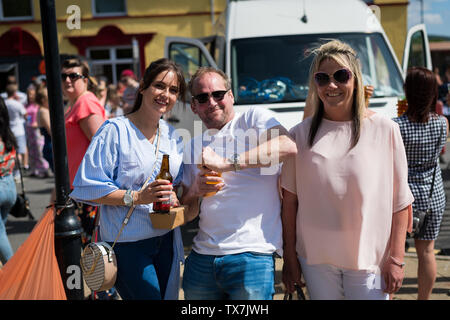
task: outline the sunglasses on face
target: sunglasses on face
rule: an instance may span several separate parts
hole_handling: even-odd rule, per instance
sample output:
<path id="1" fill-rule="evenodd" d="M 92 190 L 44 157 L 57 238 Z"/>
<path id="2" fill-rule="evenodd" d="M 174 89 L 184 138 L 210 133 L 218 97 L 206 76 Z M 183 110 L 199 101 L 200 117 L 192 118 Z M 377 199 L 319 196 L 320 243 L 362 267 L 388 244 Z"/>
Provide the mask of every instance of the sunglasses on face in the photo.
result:
<path id="1" fill-rule="evenodd" d="M 203 93 L 193 96 L 194 99 L 198 101 L 198 103 L 202 104 L 208 102 L 211 96 L 212 96 L 216 102 L 222 101 L 223 100 L 225 95 L 229 90 L 230 89 L 226 90 L 222 90 L 214 91 L 210 93 Z"/>
<path id="2" fill-rule="evenodd" d="M 346 69 L 341 69 L 333 73 L 335 74 L 330 75 L 324 72 L 316 72 L 314 75 L 314 79 L 317 85 L 322 87 L 328 85 L 331 81 L 331 77 L 337 82 L 345 85 L 352 76 L 352 74 L 350 70 Z"/>
<path id="3" fill-rule="evenodd" d="M 83 79 L 86 78 L 85 76 L 78 73 L 72 73 L 66 74 L 68 73 L 63 73 L 62 72 L 61 77 L 64 82 L 68 76 L 70 80 L 73 81 L 74 81 L 81 78 Z"/>

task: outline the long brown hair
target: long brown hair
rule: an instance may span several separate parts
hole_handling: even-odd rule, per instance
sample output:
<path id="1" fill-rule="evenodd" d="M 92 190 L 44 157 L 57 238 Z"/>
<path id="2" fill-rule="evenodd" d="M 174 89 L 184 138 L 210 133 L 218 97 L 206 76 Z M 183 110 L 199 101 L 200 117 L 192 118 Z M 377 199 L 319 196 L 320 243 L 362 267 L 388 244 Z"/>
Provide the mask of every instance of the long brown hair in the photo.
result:
<path id="1" fill-rule="evenodd" d="M 431 71 L 422 67 L 413 67 L 408 70 L 405 82 L 405 93 L 408 104 L 408 107 L 405 113 L 410 121 L 424 123 L 428 122 L 430 112 L 435 112 L 435 108 L 438 95 L 438 88 L 435 74 Z"/>
<path id="2" fill-rule="evenodd" d="M 10 125 L 9 120 L 10 122 L 8 110 L 4 102 L 3 98 L 0 97 L 0 137 L 4 144 L 6 152 L 10 152 L 13 148 L 17 149 L 17 144 L 16 139 L 10 128 Z"/>
<path id="3" fill-rule="evenodd" d="M 308 141 L 309 146 L 312 147 L 314 140 L 324 116 L 324 106 L 319 97 L 314 79 L 314 75 L 319 69 L 321 62 L 327 59 L 331 59 L 335 61 L 339 64 L 346 67 L 352 72 L 355 83 L 355 89 L 353 94 L 352 117 L 353 141 L 352 148 L 356 145 L 359 140 L 361 128 L 362 120 L 364 116 L 365 110 L 364 90 L 360 63 L 355 51 L 347 44 L 337 40 L 332 40 L 322 45 L 318 48 L 312 51 L 315 56 L 310 68 L 309 83 L 309 90 L 306 102 L 311 105 L 314 111 Z"/>
<path id="4" fill-rule="evenodd" d="M 172 61 L 166 58 L 162 58 L 152 62 L 145 71 L 143 78 L 140 82 L 139 88 L 137 91 L 135 102 L 133 108 L 129 113 L 132 113 L 140 109 L 142 102 L 143 96 L 141 92 L 149 87 L 154 80 L 161 72 L 168 71 L 172 71 L 176 74 L 178 82 L 179 90 L 178 95 L 178 99 L 185 103 L 186 101 L 185 97 L 186 91 L 186 83 L 184 78 L 182 69 L 179 65 Z"/>

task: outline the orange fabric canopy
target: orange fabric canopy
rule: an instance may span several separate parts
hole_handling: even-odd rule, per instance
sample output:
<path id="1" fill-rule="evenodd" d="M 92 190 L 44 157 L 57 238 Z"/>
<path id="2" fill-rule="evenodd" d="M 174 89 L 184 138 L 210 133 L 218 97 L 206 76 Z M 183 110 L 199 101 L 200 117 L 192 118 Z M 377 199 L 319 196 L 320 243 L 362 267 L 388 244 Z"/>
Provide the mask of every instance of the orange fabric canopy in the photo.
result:
<path id="1" fill-rule="evenodd" d="M 0 300 L 66 300 L 66 296 L 57 261 L 55 254 L 54 233 L 54 223 L 55 211 L 53 207 L 47 210 L 36 225 L 27 239 L 8 262 L 0 270 Z"/>

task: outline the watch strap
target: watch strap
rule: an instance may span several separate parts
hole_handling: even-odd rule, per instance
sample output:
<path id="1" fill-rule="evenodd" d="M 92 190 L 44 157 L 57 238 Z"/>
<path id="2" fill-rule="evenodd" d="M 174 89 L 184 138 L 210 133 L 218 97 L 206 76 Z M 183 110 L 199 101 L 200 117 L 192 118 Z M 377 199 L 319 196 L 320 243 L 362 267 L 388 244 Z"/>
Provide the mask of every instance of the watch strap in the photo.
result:
<path id="1" fill-rule="evenodd" d="M 395 258 L 391 256 L 390 257 L 390 258 L 394 263 L 395 264 L 398 266 L 402 268 L 405 267 L 406 263 L 405 265 L 405 262 L 401 262 L 399 261 Z"/>
<path id="2" fill-rule="evenodd" d="M 236 172 L 240 170 L 241 170 L 241 168 L 239 162 L 240 157 L 239 154 L 235 153 L 235 155 L 234 153 L 231 159 L 231 161 L 234 167 L 234 171 Z"/>

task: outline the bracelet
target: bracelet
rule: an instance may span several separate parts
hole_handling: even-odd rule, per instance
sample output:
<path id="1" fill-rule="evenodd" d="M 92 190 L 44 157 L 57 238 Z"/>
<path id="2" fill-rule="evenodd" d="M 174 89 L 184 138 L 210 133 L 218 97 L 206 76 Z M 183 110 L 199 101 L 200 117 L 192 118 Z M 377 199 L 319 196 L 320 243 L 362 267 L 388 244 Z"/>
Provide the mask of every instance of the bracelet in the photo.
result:
<path id="1" fill-rule="evenodd" d="M 402 268 L 405 267 L 405 262 L 400 262 L 392 256 L 390 256 L 390 258 L 394 263 L 395 264 L 398 266 Z"/>

